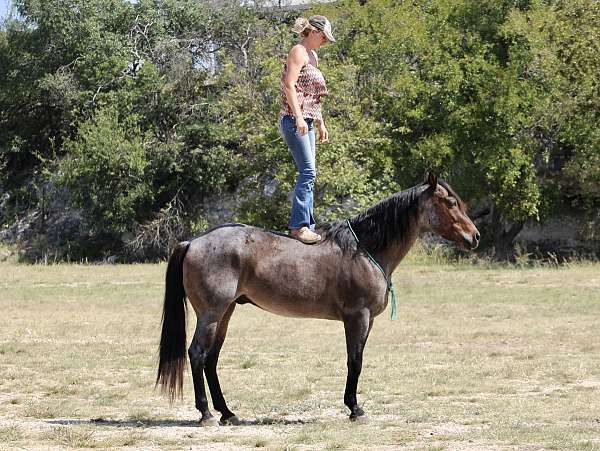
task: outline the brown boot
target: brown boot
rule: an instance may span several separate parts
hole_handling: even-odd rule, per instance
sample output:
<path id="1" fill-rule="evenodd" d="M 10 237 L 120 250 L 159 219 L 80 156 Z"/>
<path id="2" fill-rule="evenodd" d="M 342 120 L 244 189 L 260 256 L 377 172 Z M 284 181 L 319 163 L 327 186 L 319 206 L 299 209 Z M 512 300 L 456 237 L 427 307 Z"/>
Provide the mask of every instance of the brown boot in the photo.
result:
<path id="1" fill-rule="evenodd" d="M 317 234 L 305 226 L 298 229 L 292 229 L 290 232 L 290 236 L 291 236 L 306 244 L 313 244 L 318 243 L 321 239 L 321 235 Z"/>

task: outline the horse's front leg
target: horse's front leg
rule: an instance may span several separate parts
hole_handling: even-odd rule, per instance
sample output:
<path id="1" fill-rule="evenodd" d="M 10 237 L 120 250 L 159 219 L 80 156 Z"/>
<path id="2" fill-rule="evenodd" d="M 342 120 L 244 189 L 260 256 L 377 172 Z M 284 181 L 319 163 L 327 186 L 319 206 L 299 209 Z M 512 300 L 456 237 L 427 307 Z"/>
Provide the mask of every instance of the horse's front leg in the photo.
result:
<path id="1" fill-rule="evenodd" d="M 364 417 L 364 411 L 358 406 L 356 394 L 358 381 L 362 367 L 362 359 L 364 347 L 373 323 L 373 319 L 368 309 L 364 308 L 359 311 L 349 315 L 344 318 L 344 322 L 347 350 L 347 363 L 348 371 L 344 397 L 344 403 L 351 410 L 350 419 L 355 420 L 360 417 Z"/>

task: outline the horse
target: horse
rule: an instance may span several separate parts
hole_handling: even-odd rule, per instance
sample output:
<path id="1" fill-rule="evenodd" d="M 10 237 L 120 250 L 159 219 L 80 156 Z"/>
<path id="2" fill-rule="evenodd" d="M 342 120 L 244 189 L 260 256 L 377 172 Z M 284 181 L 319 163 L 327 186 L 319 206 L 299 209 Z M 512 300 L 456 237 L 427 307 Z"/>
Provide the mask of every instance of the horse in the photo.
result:
<path id="1" fill-rule="evenodd" d="M 429 172 L 422 183 L 382 200 L 364 212 L 347 220 L 328 223 L 317 229 L 323 238 L 318 244 L 308 245 L 286 235 L 243 224 L 228 224 L 217 227 L 193 239 L 176 245 L 168 261 L 156 384 L 173 399 L 182 394 L 186 341 L 186 296 L 198 319 L 188 352 L 195 394 L 195 405 L 201 414 L 200 425 L 240 424 L 238 417 L 228 408 L 222 393 L 217 373 L 217 363 L 231 317 L 237 304 L 250 303 L 269 312 L 289 317 L 329 319 L 343 322 L 347 349 L 347 375 L 343 403 L 350 409 L 350 420 L 365 419 L 365 412 L 358 405 L 356 393 L 362 366 L 363 351 L 375 317 L 383 312 L 387 306 L 390 276 L 419 236 L 424 232 L 431 231 L 467 250 L 476 249 L 480 238 L 479 232 L 467 214 L 465 204 L 449 185 Z M 204 381 L 205 374 L 215 410 L 221 413 L 220 422 L 210 413 Z"/>

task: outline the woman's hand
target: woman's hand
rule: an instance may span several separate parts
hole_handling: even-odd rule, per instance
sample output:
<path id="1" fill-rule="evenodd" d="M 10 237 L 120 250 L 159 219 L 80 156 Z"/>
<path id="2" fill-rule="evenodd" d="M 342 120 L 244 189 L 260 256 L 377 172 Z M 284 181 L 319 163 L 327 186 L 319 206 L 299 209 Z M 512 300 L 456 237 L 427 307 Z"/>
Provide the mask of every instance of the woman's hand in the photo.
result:
<path id="1" fill-rule="evenodd" d="M 319 132 L 319 143 L 323 143 L 328 141 L 328 135 L 329 137 L 328 131 L 323 121 L 321 121 L 317 123 L 317 127 Z"/>
<path id="2" fill-rule="evenodd" d="M 303 117 L 299 117 L 297 118 L 296 119 L 296 128 L 299 135 L 305 135 L 308 131 L 308 126 L 306 122 Z"/>

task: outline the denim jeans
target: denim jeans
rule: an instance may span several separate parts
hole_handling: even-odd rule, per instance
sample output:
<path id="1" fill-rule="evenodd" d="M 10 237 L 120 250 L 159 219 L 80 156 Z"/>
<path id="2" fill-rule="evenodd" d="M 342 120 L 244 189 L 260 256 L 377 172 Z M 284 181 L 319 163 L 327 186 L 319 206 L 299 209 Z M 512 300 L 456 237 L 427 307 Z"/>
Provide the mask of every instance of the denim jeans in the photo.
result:
<path id="1" fill-rule="evenodd" d="M 293 156 L 298 172 L 292 203 L 291 217 L 289 223 L 289 229 L 295 229 L 306 226 L 314 230 L 315 224 L 313 212 L 313 191 L 316 174 L 316 153 L 314 124 L 312 119 L 307 118 L 308 132 L 303 135 L 298 135 L 294 117 L 285 114 L 280 121 L 280 131 L 286 142 Z"/>

